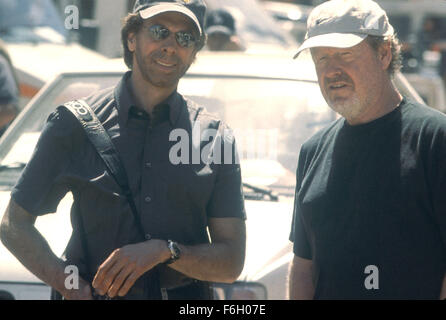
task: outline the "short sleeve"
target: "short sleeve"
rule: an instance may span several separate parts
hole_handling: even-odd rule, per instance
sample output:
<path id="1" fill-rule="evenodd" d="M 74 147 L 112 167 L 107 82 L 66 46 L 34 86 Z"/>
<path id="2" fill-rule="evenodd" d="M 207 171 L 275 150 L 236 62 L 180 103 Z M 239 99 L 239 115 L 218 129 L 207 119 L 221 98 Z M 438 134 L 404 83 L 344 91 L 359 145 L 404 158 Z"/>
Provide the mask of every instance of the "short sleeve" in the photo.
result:
<path id="1" fill-rule="evenodd" d="M 311 260 L 312 258 L 311 248 L 309 243 L 306 229 L 302 220 L 302 216 L 299 207 L 299 193 L 304 175 L 305 168 L 305 155 L 304 148 L 303 146 L 300 152 L 297 171 L 296 178 L 296 186 L 294 202 L 293 216 L 290 235 L 289 241 L 293 242 L 293 250 L 294 254 L 302 258 Z"/>
<path id="2" fill-rule="evenodd" d="M 16 82 L 10 65 L 4 56 L 0 55 L 0 105 L 11 104 L 18 104 L 18 90 Z"/>
<path id="3" fill-rule="evenodd" d="M 221 158 L 217 167 L 218 172 L 216 178 L 214 189 L 207 207 L 208 217 L 218 218 L 227 217 L 232 217 L 246 219 L 243 189 L 241 174 L 241 170 L 234 136 L 229 128 L 225 127 L 221 133 L 220 140 L 222 148 Z"/>
<path id="4" fill-rule="evenodd" d="M 73 129 L 77 124 L 73 116 L 64 109 L 59 109 L 50 115 L 39 139 L 33 154 L 12 191 L 11 196 L 17 203 L 31 214 L 37 216 L 55 212 L 59 202 L 69 190 L 66 184 L 66 172 L 71 163 L 72 141 L 72 135 Z"/>

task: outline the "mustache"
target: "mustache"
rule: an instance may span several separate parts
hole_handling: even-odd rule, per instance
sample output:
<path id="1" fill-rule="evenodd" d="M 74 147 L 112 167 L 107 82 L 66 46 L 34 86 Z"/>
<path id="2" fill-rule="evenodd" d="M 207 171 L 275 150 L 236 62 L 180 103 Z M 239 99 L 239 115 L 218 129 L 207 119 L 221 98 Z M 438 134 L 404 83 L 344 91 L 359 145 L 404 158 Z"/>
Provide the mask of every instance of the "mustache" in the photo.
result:
<path id="1" fill-rule="evenodd" d="M 347 83 L 348 84 L 352 84 L 353 82 L 350 77 L 345 74 L 339 74 L 338 76 L 330 78 L 329 77 L 325 77 L 325 85 L 328 86 L 334 83 L 341 82 Z"/>
<path id="2" fill-rule="evenodd" d="M 161 60 L 169 62 L 169 63 L 178 64 L 179 60 L 179 58 L 175 56 L 167 54 L 163 52 L 155 52 L 157 53 L 153 53 L 152 56 L 153 59 Z"/>

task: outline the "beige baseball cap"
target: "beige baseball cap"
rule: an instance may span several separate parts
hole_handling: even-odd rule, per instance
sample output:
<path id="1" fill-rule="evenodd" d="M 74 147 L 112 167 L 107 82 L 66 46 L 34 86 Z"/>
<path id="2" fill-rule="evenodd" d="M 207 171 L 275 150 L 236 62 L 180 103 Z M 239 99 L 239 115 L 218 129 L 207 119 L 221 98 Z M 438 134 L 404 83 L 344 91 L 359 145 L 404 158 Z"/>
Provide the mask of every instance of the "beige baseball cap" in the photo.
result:
<path id="1" fill-rule="evenodd" d="M 326 47 L 347 48 L 355 46 L 365 39 L 368 35 L 379 36 L 389 36 L 394 34 L 394 29 L 390 24 L 387 16 L 384 10 L 375 2 L 371 0 L 330 0 L 314 8 L 310 14 L 307 21 L 307 32 L 304 41 L 293 58 L 296 58 L 299 54 L 303 50 L 315 47 Z"/>

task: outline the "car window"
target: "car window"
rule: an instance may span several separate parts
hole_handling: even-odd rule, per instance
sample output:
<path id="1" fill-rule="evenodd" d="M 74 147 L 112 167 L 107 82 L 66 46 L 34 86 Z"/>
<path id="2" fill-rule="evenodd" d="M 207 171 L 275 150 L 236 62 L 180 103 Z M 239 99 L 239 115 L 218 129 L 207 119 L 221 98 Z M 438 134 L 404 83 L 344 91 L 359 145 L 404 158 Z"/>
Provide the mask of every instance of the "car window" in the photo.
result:
<path id="1" fill-rule="evenodd" d="M 179 91 L 205 106 L 211 112 L 218 114 L 234 131 L 240 157 L 244 182 L 272 187 L 294 187 L 298 153 L 303 142 L 318 130 L 325 126 L 334 119 L 334 115 L 327 106 L 316 82 L 308 82 L 289 80 L 220 78 L 215 79 L 193 78 L 186 81 L 180 82 Z"/>
<path id="2" fill-rule="evenodd" d="M 205 106 L 208 111 L 216 114 L 221 118 L 233 129 L 237 143 L 244 181 L 253 184 L 281 188 L 294 188 L 296 166 L 301 144 L 318 130 L 325 126 L 334 119 L 334 113 L 327 107 L 316 82 L 235 77 L 222 77 L 187 76 L 180 81 L 178 91 L 198 103 Z M 26 163 L 30 158 L 41 131 L 48 116 L 56 107 L 64 102 L 87 95 L 92 92 L 114 85 L 120 78 L 120 74 L 99 76 L 71 75 L 64 76 L 52 86 L 26 110 L 13 129 L 0 146 L 0 165 L 13 167 L 18 163 Z M 13 185 L 21 170 L 0 170 L 0 183 Z"/>
<path id="3" fill-rule="evenodd" d="M 423 24 L 422 25 L 424 30 L 420 31 L 423 33 L 427 36 L 431 37 L 433 41 L 434 40 L 445 40 L 446 38 L 446 17 L 442 16 L 432 15 L 426 15 L 423 20 Z"/>
<path id="4" fill-rule="evenodd" d="M 16 120 L 17 125 L 13 126 L 12 131 L 6 137 L 2 137 L 0 152 L 0 166 L 12 168 L 10 170 L 4 169 L 0 171 L 0 184 L 7 188 L 14 185 L 22 168 L 21 164 L 26 164 L 32 155 L 35 146 L 46 121 L 50 113 L 59 105 L 71 100 L 84 97 L 95 91 L 115 85 L 119 80 L 122 75 L 119 74 L 104 76 L 87 76 L 69 75 L 61 77 L 48 87 L 44 91 L 33 103 L 28 106 Z"/>
<path id="5" fill-rule="evenodd" d="M 0 37 L 9 42 L 53 42 L 62 43 L 66 41 L 67 32 L 55 7 L 51 0 L 0 0 Z"/>

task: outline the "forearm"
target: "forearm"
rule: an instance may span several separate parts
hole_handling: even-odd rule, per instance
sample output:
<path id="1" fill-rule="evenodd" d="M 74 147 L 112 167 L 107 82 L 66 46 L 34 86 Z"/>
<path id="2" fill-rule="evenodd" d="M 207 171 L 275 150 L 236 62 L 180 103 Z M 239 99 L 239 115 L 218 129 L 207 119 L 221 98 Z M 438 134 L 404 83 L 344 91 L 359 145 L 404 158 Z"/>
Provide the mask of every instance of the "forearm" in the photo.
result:
<path id="1" fill-rule="evenodd" d="M 289 276 L 289 300 L 310 300 L 314 298 L 314 285 L 312 279 L 312 270 L 311 272 L 312 265 L 309 260 L 302 259 L 298 257 L 295 257 L 292 262 L 290 267 Z"/>
<path id="2" fill-rule="evenodd" d="M 11 201 L 1 225 L 1 239 L 3 243 L 23 265 L 35 275 L 50 286 L 61 292 L 65 290 L 64 286 L 65 278 L 64 270 L 65 266 L 62 260 L 56 257 L 46 241 L 33 224 L 18 224 L 10 219 L 8 219 L 9 214 L 9 210 L 24 210 Z"/>
<path id="3" fill-rule="evenodd" d="M 209 233 L 213 243 L 190 246 L 178 244 L 181 251 L 180 258 L 168 266 L 192 278 L 205 281 L 226 282 L 232 282 L 236 280 L 243 267 L 245 251 L 245 220 L 233 218 L 210 218 L 209 223 Z M 153 239 L 144 242 L 128 245 L 113 251 L 110 255 L 101 265 L 93 280 L 93 286 L 99 294 L 107 294 L 112 297 L 118 295 L 124 297 L 139 277 L 159 264 L 167 261 L 171 255 L 167 245 L 167 241 L 159 239 Z"/>
<path id="4" fill-rule="evenodd" d="M 192 246 L 178 245 L 182 251 L 180 259 L 170 265 L 170 267 L 190 277 L 204 281 L 231 283 L 237 279 L 243 268 L 245 256 L 246 242 L 246 228 L 244 219 L 234 218 L 211 218 L 209 221 L 209 232 L 211 239 L 211 244 L 203 244 Z"/>
<path id="5" fill-rule="evenodd" d="M 170 265 L 170 267 L 192 278 L 204 281 L 208 281 L 230 283 L 235 282 L 243 269 L 244 259 L 244 249 L 242 254 L 239 248 L 233 248 L 231 245 L 223 243 L 215 243 L 213 244 L 206 244 L 191 246 L 179 245 L 181 252 L 181 258 Z"/>
<path id="6" fill-rule="evenodd" d="M 92 284 L 98 293 L 102 295 L 107 294 L 111 297 L 126 295 L 137 279 L 144 273 L 150 270 L 158 264 L 163 263 L 169 259 L 170 255 L 170 251 L 165 240 L 155 239 L 143 242 L 125 246 L 114 251 L 104 262 L 99 268 L 96 274 Z M 234 263 L 233 254 L 231 249 L 225 248 L 225 245 L 207 245 L 190 246 L 178 245 L 182 251 L 180 259 L 169 265 L 174 269 L 183 273 L 190 277 L 203 281 L 232 282 L 236 279 L 244 262 Z M 243 258 L 237 258 L 234 260 L 243 260 Z"/>

